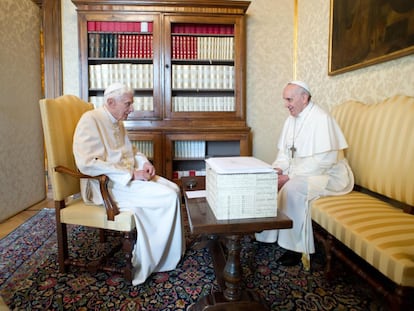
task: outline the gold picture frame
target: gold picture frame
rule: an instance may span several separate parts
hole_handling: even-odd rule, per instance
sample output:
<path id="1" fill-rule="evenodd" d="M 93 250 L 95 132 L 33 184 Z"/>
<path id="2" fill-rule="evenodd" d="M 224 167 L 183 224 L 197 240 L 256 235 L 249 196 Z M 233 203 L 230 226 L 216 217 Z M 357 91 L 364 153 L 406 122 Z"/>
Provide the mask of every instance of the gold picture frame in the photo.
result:
<path id="1" fill-rule="evenodd" d="M 331 0 L 330 9 L 329 64 L 328 74 L 333 75 L 357 69 L 410 54 L 414 52 L 414 0 L 385 0 L 381 1 L 375 0 L 353 1 L 355 0 Z"/>

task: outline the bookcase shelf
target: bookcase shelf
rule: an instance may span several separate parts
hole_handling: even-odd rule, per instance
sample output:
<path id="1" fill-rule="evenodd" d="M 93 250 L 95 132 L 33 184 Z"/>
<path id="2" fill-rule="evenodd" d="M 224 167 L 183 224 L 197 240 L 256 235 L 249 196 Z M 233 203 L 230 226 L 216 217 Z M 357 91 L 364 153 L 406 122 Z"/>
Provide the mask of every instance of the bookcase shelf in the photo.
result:
<path id="1" fill-rule="evenodd" d="M 80 57 L 80 85 L 82 98 L 93 103 L 97 107 L 103 104 L 103 91 L 111 82 L 124 82 L 134 89 L 134 112 L 130 114 L 125 124 L 133 144 L 147 154 L 154 164 L 159 174 L 171 179 L 176 178 L 176 172 L 180 170 L 202 173 L 206 157 L 223 155 L 251 155 L 251 132 L 246 123 L 245 92 L 245 14 L 250 2 L 246 1 L 193 0 L 183 1 L 170 0 L 154 1 L 138 0 L 130 1 L 108 0 L 72 0 L 77 9 Z M 178 144 L 186 142 L 204 142 L 203 152 L 184 156 L 176 153 Z"/>

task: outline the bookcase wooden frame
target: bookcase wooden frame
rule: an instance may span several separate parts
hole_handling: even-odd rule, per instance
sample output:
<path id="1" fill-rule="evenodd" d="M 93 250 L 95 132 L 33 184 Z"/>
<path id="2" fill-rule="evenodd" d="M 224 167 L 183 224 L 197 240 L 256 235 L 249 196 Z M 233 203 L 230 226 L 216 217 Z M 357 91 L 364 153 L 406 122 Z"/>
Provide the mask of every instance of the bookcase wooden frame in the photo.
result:
<path id="1" fill-rule="evenodd" d="M 124 123 L 132 140 L 147 139 L 152 142 L 154 149 L 153 161 L 159 174 L 172 178 L 173 172 L 174 151 L 170 143 L 172 135 L 176 134 L 184 140 L 201 140 L 205 139 L 221 141 L 239 141 L 239 155 L 251 155 L 251 144 L 250 129 L 246 123 L 245 84 L 245 61 L 246 57 L 245 26 L 245 14 L 250 4 L 250 1 L 186 0 L 163 0 L 159 1 L 131 0 L 72 0 L 76 7 L 78 18 L 81 98 L 88 101 L 91 93 L 89 87 L 89 64 L 99 64 L 99 59 L 91 60 L 88 56 L 88 21 L 115 21 L 124 22 L 153 21 L 152 35 L 153 57 L 151 61 L 153 65 L 153 111 L 137 111 Z M 172 89 L 172 67 L 174 63 L 195 64 L 208 64 L 207 60 L 173 60 L 171 48 L 172 42 L 172 25 L 176 23 L 208 24 L 221 25 L 233 25 L 234 59 L 225 61 L 215 61 L 214 64 L 234 67 L 233 88 L 229 90 L 219 88 L 206 90 L 190 89 L 177 91 Z M 173 96 L 188 96 L 193 97 L 234 97 L 234 109 L 229 111 L 174 111 L 172 102 Z M 114 58 L 101 62 L 121 63 L 127 61 Z M 140 96 L 144 92 L 151 92 L 151 90 L 136 90 L 136 95 Z M 133 63 L 143 63 L 141 59 L 129 59 Z"/>

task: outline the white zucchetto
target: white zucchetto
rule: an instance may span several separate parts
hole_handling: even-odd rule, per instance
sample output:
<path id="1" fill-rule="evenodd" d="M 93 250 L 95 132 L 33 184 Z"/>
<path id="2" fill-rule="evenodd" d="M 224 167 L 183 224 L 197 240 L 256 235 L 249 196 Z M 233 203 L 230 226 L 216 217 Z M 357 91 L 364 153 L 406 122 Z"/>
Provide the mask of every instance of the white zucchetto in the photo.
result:
<path id="1" fill-rule="evenodd" d="M 305 82 L 297 80 L 293 80 L 295 81 L 291 81 L 287 84 L 291 84 L 299 86 L 305 90 L 310 96 L 311 94 L 311 92 L 309 87 Z"/>

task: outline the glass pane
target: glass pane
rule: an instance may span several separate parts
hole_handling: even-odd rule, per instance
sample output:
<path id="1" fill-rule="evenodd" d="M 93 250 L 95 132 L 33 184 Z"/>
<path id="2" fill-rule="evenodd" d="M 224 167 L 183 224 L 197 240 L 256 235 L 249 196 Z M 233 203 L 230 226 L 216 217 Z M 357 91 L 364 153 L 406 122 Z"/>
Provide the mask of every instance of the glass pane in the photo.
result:
<path id="1" fill-rule="evenodd" d="M 154 156 L 154 150 L 153 141 L 140 141 L 135 140 L 131 141 L 132 145 L 136 148 L 136 150 L 146 155 L 148 159 L 152 160 Z"/>

